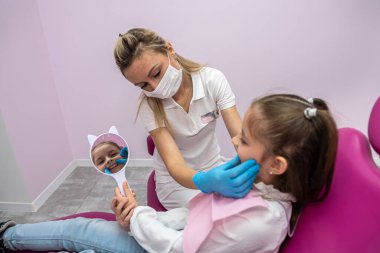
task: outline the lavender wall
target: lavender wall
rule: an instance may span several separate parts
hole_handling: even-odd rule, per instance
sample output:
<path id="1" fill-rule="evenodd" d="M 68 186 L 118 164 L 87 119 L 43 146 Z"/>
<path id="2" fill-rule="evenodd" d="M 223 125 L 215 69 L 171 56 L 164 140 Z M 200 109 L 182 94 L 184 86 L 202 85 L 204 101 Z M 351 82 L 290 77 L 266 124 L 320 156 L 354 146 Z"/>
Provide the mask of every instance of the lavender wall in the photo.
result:
<path id="1" fill-rule="evenodd" d="M 0 44 L 0 103 L 1 129 L 0 178 L 0 202 L 25 203 L 31 203 L 70 162 L 73 158 L 69 144 L 56 88 L 45 37 L 42 29 L 37 2 L 33 1 L 0 1 L 0 10 L 1 37 Z"/>
<path id="2" fill-rule="evenodd" d="M 87 133 L 98 134 L 105 131 L 112 125 L 116 125 L 132 149 L 132 158 L 148 158 L 145 146 L 145 133 L 139 124 L 134 123 L 138 93 L 120 74 L 113 61 L 112 52 L 117 35 L 135 27 L 147 27 L 157 31 L 172 43 L 177 52 L 191 59 L 222 70 L 236 93 L 239 110 L 243 114 L 253 97 L 275 91 L 292 92 L 308 97 L 320 97 L 329 101 L 339 125 L 354 127 L 365 132 L 371 106 L 380 94 L 380 3 L 376 0 L 264 1 L 224 1 L 216 0 L 172 1 L 168 0 L 156 1 L 107 1 L 95 0 L 19 1 L 3 0 L 1 6 L 1 27 L 1 108 L 11 144 L 15 150 L 17 161 L 20 165 L 21 174 L 33 198 L 71 159 L 88 158 Z M 233 151 L 223 125 L 219 123 L 218 134 L 224 155 L 232 157 Z M 41 143 L 41 136 L 35 133 L 46 127 L 45 120 L 50 124 L 41 145 L 34 144 L 34 160 L 31 164 L 29 154 L 22 149 L 23 143 Z M 42 147 L 49 147 L 49 161 L 52 175 L 45 175 L 39 161 L 46 159 Z M 47 137 L 53 137 L 58 140 L 63 150 L 56 150 L 56 141 L 49 141 Z M 22 70 L 15 64 L 21 61 L 29 63 Z M 25 38 L 32 41 L 25 46 Z M 34 174 L 24 168 L 29 167 Z M 3 38 L 7 38 L 5 47 Z"/>
<path id="3" fill-rule="evenodd" d="M 87 1 L 39 1 L 41 20 L 45 30 L 53 69 L 70 143 L 75 158 L 87 158 L 88 145 L 84 137 L 89 133 L 99 133 L 106 130 L 112 124 L 116 125 L 132 147 L 134 158 L 147 158 L 144 143 L 145 133 L 134 121 L 138 91 L 122 78 L 113 61 L 112 51 L 117 35 L 133 27 L 148 27 L 159 32 L 172 43 L 178 52 L 190 58 L 223 70 L 236 93 L 241 114 L 253 97 L 274 91 L 295 92 L 305 96 L 318 96 L 329 100 L 341 126 L 351 126 L 365 130 L 370 108 L 380 92 L 380 15 L 379 2 L 375 0 L 277 1 L 155 1 Z M 224 127 L 220 124 L 218 131 L 225 155 L 232 155 L 232 149 Z"/>

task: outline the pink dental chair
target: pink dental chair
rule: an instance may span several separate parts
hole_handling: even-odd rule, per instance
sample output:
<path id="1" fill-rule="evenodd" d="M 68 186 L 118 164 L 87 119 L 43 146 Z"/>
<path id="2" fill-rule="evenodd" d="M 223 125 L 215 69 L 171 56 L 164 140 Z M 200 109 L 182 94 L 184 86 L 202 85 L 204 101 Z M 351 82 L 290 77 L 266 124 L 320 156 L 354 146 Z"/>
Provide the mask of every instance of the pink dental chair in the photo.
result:
<path id="1" fill-rule="evenodd" d="M 373 159 L 370 148 L 370 143 L 376 153 L 380 154 L 380 96 L 374 105 L 369 119 L 368 132 L 369 139 L 361 132 L 352 128 L 339 128 L 339 142 L 334 177 L 329 195 L 323 202 L 308 205 L 300 217 L 294 236 L 282 246 L 280 253 L 380 253 L 380 247 L 380 203 L 380 171 Z M 154 170 L 149 177 L 147 184 L 147 204 L 159 211 L 164 211 L 165 209 L 158 200 L 155 189 Z M 115 216 L 109 213 L 97 212 L 88 212 L 65 217 L 60 219 L 65 219 L 77 217 L 98 218 L 109 220 L 115 220 Z M 148 152 L 153 155 L 155 145 L 149 136 L 147 140 Z M 32 253 L 32 251 L 17 251 L 25 253 Z"/>
<path id="2" fill-rule="evenodd" d="M 152 171 L 148 179 L 147 186 L 147 205 L 153 208 L 157 211 L 166 211 L 166 209 L 160 202 L 157 196 L 156 190 L 155 177 L 155 171 Z M 148 136 L 147 139 L 147 145 L 148 153 L 152 156 L 153 156 L 155 148 L 155 144 L 150 136 Z"/>
<path id="3" fill-rule="evenodd" d="M 376 253 L 380 253 L 380 242 L 379 238 L 380 232 L 380 169 L 376 166 L 371 153 L 369 142 L 378 154 L 380 154 L 380 96 L 374 106 L 371 113 L 368 127 L 369 141 L 363 133 L 351 128 L 345 128 L 339 129 L 339 141 L 334 176 L 330 192 L 326 199 L 321 203 L 311 204 L 307 206 L 301 215 L 293 237 L 283 247 L 280 253 Z"/>

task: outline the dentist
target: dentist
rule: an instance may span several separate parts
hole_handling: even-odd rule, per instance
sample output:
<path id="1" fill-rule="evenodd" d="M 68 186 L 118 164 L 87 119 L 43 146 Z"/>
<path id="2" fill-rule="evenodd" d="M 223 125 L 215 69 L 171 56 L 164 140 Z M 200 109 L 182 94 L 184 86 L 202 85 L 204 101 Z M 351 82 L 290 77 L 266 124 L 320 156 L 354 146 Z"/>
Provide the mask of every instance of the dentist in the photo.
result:
<path id="1" fill-rule="evenodd" d="M 140 28 L 135 28 L 122 35 L 120 34 L 114 50 L 114 55 L 116 63 L 124 77 L 137 88 L 141 89 L 141 93 L 138 107 L 138 118 L 152 138 L 156 147 L 156 151 L 153 157 L 156 175 L 156 189 L 158 198 L 167 210 L 185 206 L 200 190 L 205 193 L 216 192 L 227 197 L 239 198 L 243 197 L 250 191 L 256 173 L 253 167 L 256 162 L 252 160 L 241 163 L 237 156 L 225 164 L 221 155 L 215 132 L 216 121 L 221 115 L 232 140 L 239 134 L 242 124 L 241 119 L 236 108 L 235 97 L 223 73 L 218 70 L 193 62 L 177 54 L 171 44 L 151 30 Z"/>

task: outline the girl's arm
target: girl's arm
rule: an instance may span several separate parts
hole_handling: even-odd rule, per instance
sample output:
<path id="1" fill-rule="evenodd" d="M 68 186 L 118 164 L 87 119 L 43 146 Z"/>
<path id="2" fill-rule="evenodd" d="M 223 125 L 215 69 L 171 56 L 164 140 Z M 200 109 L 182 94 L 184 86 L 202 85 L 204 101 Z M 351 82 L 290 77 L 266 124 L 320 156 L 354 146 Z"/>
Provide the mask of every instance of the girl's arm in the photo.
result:
<path id="1" fill-rule="evenodd" d="M 115 194 L 111 204 L 111 208 L 112 210 L 115 214 L 116 220 L 121 226 L 129 231 L 130 229 L 130 220 L 133 214 L 134 209 L 138 206 L 134 192 L 131 191 L 126 182 L 123 182 L 123 188 L 125 196 L 122 195 L 119 188 L 117 186 L 114 191 Z"/>

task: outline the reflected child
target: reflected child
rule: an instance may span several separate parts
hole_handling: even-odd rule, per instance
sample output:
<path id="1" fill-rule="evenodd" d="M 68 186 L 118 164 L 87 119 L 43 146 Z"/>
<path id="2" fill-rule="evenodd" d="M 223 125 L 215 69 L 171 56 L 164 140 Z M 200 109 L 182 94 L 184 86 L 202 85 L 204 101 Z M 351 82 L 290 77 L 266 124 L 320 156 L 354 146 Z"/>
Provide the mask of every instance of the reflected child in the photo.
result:
<path id="1" fill-rule="evenodd" d="M 128 156 L 128 151 L 127 147 L 120 148 L 116 143 L 110 141 L 106 141 L 98 144 L 92 148 L 91 153 L 91 157 L 94 164 L 97 169 L 107 174 L 111 174 L 119 172 L 125 166 Z"/>

